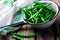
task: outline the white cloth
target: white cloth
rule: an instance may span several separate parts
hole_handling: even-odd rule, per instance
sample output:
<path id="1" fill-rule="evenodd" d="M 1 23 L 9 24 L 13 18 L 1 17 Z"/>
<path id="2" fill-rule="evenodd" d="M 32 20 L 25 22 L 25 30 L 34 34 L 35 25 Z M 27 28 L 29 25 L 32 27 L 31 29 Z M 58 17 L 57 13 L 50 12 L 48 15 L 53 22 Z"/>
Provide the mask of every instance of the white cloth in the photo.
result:
<path id="1" fill-rule="evenodd" d="M 10 25 L 12 21 L 14 14 L 18 11 L 20 7 L 24 7 L 34 2 L 32 1 L 34 0 L 18 0 L 15 2 L 11 0 L 0 0 L 0 27 L 7 26 L 5 25 Z"/>

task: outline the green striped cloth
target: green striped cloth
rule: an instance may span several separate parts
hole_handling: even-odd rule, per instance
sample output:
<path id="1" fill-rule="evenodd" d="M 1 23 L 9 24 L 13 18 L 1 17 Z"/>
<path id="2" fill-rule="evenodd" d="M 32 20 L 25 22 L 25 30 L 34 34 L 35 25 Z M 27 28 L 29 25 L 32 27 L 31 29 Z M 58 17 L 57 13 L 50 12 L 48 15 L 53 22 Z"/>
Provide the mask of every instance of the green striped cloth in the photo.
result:
<path id="1" fill-rule="evenodd" d="M 8 5 L 13 6 L 13 3 L 17 0 L 0 0 L 0 4 L 1 3 L 4 5 Z"/>

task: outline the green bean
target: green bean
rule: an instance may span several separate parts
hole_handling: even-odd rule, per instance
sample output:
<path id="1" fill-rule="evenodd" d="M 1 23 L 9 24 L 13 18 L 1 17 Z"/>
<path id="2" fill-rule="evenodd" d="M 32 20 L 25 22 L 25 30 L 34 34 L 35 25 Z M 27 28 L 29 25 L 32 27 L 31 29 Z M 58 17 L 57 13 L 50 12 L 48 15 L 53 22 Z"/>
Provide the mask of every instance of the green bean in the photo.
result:
<path id="1" fill-rule="evenodd" d="M 34 9 L 34 6 L 30 5 L 27 9 L 32 10 L 30 9 Z"/>
<path id="2" fill-rule="evenodd" d="M 29 16 L 30 16 L 27 11 L 22 8 L 19 9 L 22 11 Z"/>
<path id="3" fill-rule="evenodd" d="M 45 19 L 49 18 L 50 19 L 54 16 L 53 12 L 50 12 L 50 16 L 49 14 Z"/>
<path id="4" fill-rule="evenodd" d="M 43 3 L 37 2 L 33 2 L 37 5 L 39 5 Z"/>
<path id="5" fill-rule="evenodd" d="M 32 11 L 33 14 L 38 11 L 36 9 L 35 7 Z"/>
<path id="6" fill-rule="evenodd" d="M 41 9 L 29 18 L 29 20 L 36 16 L 38 14 L 40 14 L 38 13 L 42 11 L 42 7 Z"/>
<path id="7" fill-rule="evenodd" d="M 31 10 L 27 11 L 29 12 L 32 17 L 32 13 Z"/>
<path id="8" fill-rule="evenodd" d="M 36 22 L 34 23 L 38 23 L 38 18 L 36 18 Z"/>
<path id="9" fill-rule="evenodd" d="M 51 16 L 53 15 L 51 14 L 49 15 L 44 19 L 46 19 Z"/>
<path id="10" fill-rule="evenodd" d="M 35 34 L 20 34 L 14 33 L 14 35 L 15 35 L 22 38 L 28 38 L 35 37 L 37 35 Z"/>
<path id="11" fill-rule="evenodd" d="M 34 19 L 31 19 L 33 23 L 34 23 Z"/>
<path id="12" fill-rule="evenodd" d="M 50 3 L 49 3 L 45 5 L 43 6 L 45 7 L 50 6 Z"/>
<path id="13" fill-rule="evenodd" d="M 23 38 L 21 38 L 15 35 L 13 35 L 13 38 L 16 39 L 23 40 Z"/>
<path id="14" fill-rule="evenodd" d="M 51 16 L 47 18 L 46 22 L 50 21 L 51 20 L 53 16 Z"/>
<path id="15" fill-rule="evenodd" d="M 45 21 L 43 17 L 42 16 L 41 18 L 44 23 Z"/>

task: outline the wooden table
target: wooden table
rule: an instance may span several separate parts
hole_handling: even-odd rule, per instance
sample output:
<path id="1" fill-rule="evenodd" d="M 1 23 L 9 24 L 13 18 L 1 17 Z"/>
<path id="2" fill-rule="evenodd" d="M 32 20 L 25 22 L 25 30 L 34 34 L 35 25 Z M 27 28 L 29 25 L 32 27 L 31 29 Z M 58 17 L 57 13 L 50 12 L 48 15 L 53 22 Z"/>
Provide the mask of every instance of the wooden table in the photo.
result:
<path id="1" fill-rule="evenodd" d="M 60 35 L 59 34 L 57 31 L 57 26 L 55 22 L 51 27 L 43 29 L 40 29 L 32 28 L 31 25 L 27 24 L 22 26 L 22 28 L 14 32 L 16 32 L 20 34 L 29 34 L 33 33 L 37 34 L 37 36 L 32 38 L 22 38 L 25 40 L 57 40 L 58 39 L 59 40 Z M 14 40 L 12 37 L 12 35 L 10 33 L 6 35 L 1 37 L 0 38 L 4 40 Z M 57 36 L 57 34 L 58 34 L 58 35 Z"/>

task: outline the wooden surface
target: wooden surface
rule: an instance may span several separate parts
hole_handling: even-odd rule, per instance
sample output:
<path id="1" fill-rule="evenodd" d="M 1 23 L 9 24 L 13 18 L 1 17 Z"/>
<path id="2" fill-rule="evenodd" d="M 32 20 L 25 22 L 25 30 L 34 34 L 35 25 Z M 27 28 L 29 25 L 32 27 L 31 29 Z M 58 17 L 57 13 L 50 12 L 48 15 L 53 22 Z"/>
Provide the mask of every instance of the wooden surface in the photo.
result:
<path id="1" fill-rule="evenodd" d="M 30 38 L 22 38 L 25 40 L 57 40 L 58 39 L 59 40 L 59 37 L 57 35 L 57 31 L 56 26 L 57 28 L 56 23 L 54 23 L 51 27 L 44 29 L 35 29 L 37 28 L 32 29 L 31 25 L 24 25 L 22 26 L 23 28 L 17 31 L 17 33 L 22 34 L 27 34 L 36 33 L 38 35 L 36 37 Z M 6 35 L 5 37 L 1 37 L 6 39 L 3 39 L 3 40 L 7 39 L 5 40 L 15 40 L 13 39 L 11 34 Z"/>

